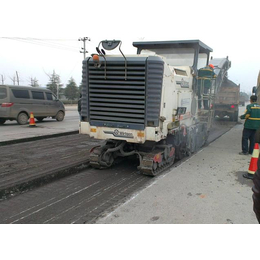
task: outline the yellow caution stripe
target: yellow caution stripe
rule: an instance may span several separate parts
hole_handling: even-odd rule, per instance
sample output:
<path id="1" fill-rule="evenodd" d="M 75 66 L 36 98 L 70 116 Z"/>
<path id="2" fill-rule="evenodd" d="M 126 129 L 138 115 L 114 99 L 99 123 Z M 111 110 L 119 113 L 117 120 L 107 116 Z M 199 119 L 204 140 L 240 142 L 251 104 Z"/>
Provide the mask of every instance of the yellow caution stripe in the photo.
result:
<path id="1" fill-rule="evenodd" d="M 214 78 L 209 75 L 208 77 L 204 76 L 206 77 L 198 77 L 196 78 L 201 79 L 204 80 L 202 79 L 206 80 L 207 78 L 207 80 L 212 78 Z"/>
<path id="2" fill-rule="evenodd" d="M 200 69 L 200 71 L 208 71 L 212 72 L 214 70 L 210 69 Z"/>

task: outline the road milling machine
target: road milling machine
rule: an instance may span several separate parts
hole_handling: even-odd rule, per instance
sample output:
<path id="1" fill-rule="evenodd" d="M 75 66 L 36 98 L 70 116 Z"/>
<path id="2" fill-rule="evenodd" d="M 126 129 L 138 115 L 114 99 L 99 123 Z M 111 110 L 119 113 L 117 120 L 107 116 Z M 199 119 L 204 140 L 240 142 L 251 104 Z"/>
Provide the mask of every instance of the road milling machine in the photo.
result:
<path id="1" fill-rule="evenodd" d="M 96 139 L 104 140 L 103 144 L 92 148 L 90 152 L 90 164 L 96 168 L 106 168 L 111 166 L 122 157 L 131 156 L 136 156 L 140 162 L 138 169 L 144 174 L 153 176 L 172 165 L 175 161 L 193 153 L 205 144 L 214 114 L 212 107 L 217 86 L 214 75 L 199 77 L 200 69 L 208 70 L 210 52 L 214 51 L 199 40 L 169 41 L 134 42 L 133 46 L 137 48 L 137 55 L 124 55 L 121 49 L 122 42 L 115 40 L 106 40 L 100 42 L 97 48 L 97 54 L 93 54 L 83 61 L 82 91 L 80 134 L 86 134 Z M 108 55 L 109 50 L 119 49 L 119 55 Z M 203 88 L 207 84 L 207 91 Z"/>

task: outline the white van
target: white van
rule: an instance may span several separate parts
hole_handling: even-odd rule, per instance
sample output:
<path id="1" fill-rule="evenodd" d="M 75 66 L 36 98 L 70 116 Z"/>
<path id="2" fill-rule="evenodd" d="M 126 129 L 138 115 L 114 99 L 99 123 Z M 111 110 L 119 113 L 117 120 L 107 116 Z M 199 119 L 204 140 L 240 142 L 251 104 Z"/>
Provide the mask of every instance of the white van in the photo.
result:
<path id="1" fill-rule="evenodd" d="M 27 124 L 31 112 L 38 121 L 42 121 L 44 118 L 49 117 L 55 118 L 58 121 L 63 121 L 65 114 L 65 108 L 62 102 L 58 100 L 54 94 L 50 90 L 43 88 L 38 88 L 32 87 L 22 86 L 0 85 L 0 124 L 4 124 L 6 120 L 17 120 L 18 124 L 23 125 Z"/>

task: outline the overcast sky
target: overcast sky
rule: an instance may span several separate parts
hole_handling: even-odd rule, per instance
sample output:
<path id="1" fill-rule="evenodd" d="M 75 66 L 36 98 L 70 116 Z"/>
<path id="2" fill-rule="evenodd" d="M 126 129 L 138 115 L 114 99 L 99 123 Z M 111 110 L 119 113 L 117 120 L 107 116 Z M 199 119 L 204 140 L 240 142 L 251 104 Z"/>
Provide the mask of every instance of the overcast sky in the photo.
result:
<path id="1" fill-rule="evenodd" d="M 135 54 L 136 50 L 132 45 L 132 41 L 151 40 L 186 40 L 199 39 L 213 49 L 212 57 L 219 58 L 228 56 L 232 63 L 232 67 L 229 71 L 229 79 L 241 85 L 241 90 L 248 92 L 255 86 L 260 67 L 259 0 L 235 1 L 222 0 L 214 1 L 171 0 L 149 1 L 134 0 L 130 1 L 97 1 L 66 1 L 9 0 L 1 3 L 0 68 L 0 75 L 4 76 L 5 84 L 12 84 L 11 79 L 17 71 L 22 85 L 28 85 L 31 78 L 36 78 L 41 86 L 45 86 L 48 82 L 48 75 L 54 71 L 61 76 L 62 83 L 66 85 L 72 76 L 78 85 L 81 80 L 83 54 L 79 53 L 82 43 L 77 40 L 81 37 L 88 37 L 92 40 L 86 44 L 90 55 L 95 52 L 95 48 L 102 39 L 114 39 L 123 40 L 122 49 L 125 54 Z M 6 39 L 11 36 L 13 39 Z M 15 37 L 24 39 L 14 39 Z"/>

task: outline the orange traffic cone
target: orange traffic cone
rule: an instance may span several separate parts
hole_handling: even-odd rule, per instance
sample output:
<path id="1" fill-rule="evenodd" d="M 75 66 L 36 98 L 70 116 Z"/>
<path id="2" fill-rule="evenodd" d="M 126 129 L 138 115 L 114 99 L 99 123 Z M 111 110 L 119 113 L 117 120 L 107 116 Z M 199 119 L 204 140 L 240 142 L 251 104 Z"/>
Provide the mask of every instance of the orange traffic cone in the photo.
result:
<path id="1" fill-rule="evenodd" d="M 253 179 L 255 173 L 257 169 L 257 163 L 259 155 L 259 144 L 257 143 L 255 143 L 254 149 L 252 154 L 250 163 L 248 171 L 248 173 L 244 174 L 243 175 L 244 178 Z"/>
<path id="2" fill-rule="evenodd" d="M 29 127 L 35 127 L 36 125 L 33 113 L 31 112 L 30 114 Z"/>

